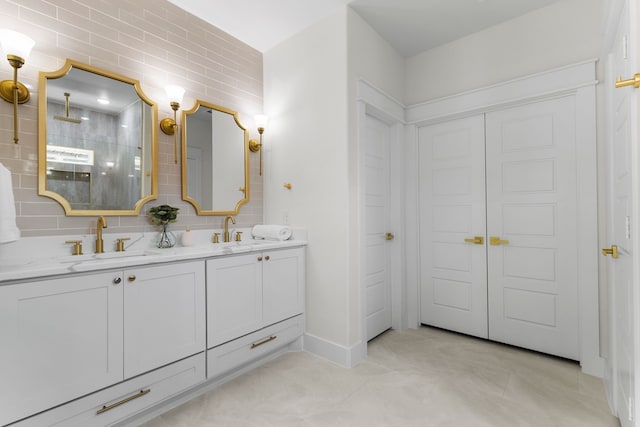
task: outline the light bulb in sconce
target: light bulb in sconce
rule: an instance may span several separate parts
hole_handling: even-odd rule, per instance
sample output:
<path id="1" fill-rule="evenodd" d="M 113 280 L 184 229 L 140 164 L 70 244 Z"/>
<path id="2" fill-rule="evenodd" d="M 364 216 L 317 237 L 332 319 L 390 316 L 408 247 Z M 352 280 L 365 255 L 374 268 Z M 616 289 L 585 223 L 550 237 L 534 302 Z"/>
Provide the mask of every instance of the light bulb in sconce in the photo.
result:
<path id="1" fill-rule="evenodd" d="M 268 116 L 261 114 L 255 116 L 254 119 L 259 135 L 259 141 L 255 139 L 251 139 L 249 142 L 249 147 L 251 152 L 260 152 L 260 169 L 259 171 L 261 177 L 262 173 L 262 136 L 268 122 Z"/>
<path id="2" fill-rule="evenodd" d="M 32 39 L 25 35 L 8 29 L 2 29 L 0 32 L 0 41 L 2 49 L 2 53 L 7 59 L 13 69 L 13 80 L 5 80 L 0 83 L 0 97 L 8 102 L 13 103 L 14 109 L 14 143 L 18 144 L 18 112 L 17 105 L 28 102 L 30 98 L 30 94 L 28 88 L 17 80 L 18 69 L 22 67 L 30 55 L 31 50 L 35 43 Z"/>
<path id="3" fill-rule="evenodd" d="M 165 90 L 174 114 L 173 119 L 167 118 L 162 119 L 160 123 L 160 127 L 163 132 L 168 135 L 174 135 L 174 161 L 177 165 L 177 112 L 184 97 L 185 89 L 176 85 L 167 85 Z"/>

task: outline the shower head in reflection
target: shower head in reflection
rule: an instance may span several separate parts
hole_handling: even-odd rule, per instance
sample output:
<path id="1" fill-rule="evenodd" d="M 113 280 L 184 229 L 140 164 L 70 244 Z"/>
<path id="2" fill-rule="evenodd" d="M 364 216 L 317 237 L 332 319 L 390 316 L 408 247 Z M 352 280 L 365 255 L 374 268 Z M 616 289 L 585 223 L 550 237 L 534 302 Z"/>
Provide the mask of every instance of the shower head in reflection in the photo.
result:
<path id="1" fill-rule="evenodd" d="M 59 115 L 54 116 L 54 120 L 58 120 L 72 123 L 76 124 L 80 124 L 82 121 L 79 119 L 71 118 L 69 115 L 69 101 L 70 93 L 66 92 L 64 93 L 65 99 L 65 116 L 57 116 Z"/>

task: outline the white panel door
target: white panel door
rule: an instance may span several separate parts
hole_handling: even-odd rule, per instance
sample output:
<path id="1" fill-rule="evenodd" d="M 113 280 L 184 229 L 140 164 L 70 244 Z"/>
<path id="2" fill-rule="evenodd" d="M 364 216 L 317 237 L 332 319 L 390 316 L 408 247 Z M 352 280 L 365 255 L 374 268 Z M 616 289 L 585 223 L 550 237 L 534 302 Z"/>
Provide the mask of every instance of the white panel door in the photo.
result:
<path id="1" fill-rule="evenodd" d="M 576 222 L 575 97 L 564 97 L 493 112 L 486 115 L 486 144 L 488 264 L 489 335 L 490 339 L 573 359 L 579 359 L 578 334 Z"/>
<path id="2" fill-rule="evenodd" d="M 609 169 L 607 180 L 608 194 L 608 240 L 602 243 L 609 246 L 616 245 L 619 258 L 609 260 L 608 268 L 609 274 L 608 286 L 609 290 L 612 351 L 612 358 L 614 407 L 623 427 L 634 426 L 633 402 L 635 391 L 635 362 L 636 352 L 634 346 L 636 342 L 634 321 L 638 308 L 634 306 L 635 299 L 633 281 L 633 241 L 631 233 L 631 219 L 633 215 L 633 198 L 634 192 L 632 159 L 634 155 L 631 147 L 638 144 L 637 136 L 634 139 L 634 129 L 637 125 L 637 95 L 632 87 L 614 89 L 612 80 L 606 81 L 612 91 L 608 110 L 610 115 L 611 135 L 608 139 Z M 610 75 L 628 78 L 636 72 L 633 68 L 627 52 L 631 52 L 634 44 L 629 39 L 630 29 L 629 7 L 627 3 L 620 18 L 613 48 L 610 57 Z M 631 45 L 625 46 L 627 39 Z"/>
<path id="3" fill-rule="evenodd" d="M 480 337 L 487 338 L 487 276 L 485 236 L 486 219 L 485 214 L 485 184 L 484 115 L 479 115 L 420 128 L 418 145 L 420 170 L 419 180 L 421 299 L 421 323 L 448 329 Z"/>
<path id="4" fill-rule="evenodd" d="M 124 365 L 125 379 L 176 361 L 205 350 L 205 277 L 203 261 L 190 262 L 129 269 L 124 272 Z"/>
<path id="5" fill-rule="evenodd" d="M 0 426 L 119 382 L 123 380 L 123 324 L 122 307 L 123 289 L 121 273 L 101 273 L 92 275 L 67 277 L 13 285 L 0 286 Z"/>
<path id="6" fill-rule="evenodd" d="M 386 239 L 386 233 L 390 232 L 389 205 L 390 178 L 389 173 L 389 153 L 391 130 L 387 124 L 367 114 L 365 120 L 364 156 L 365 180 L 365 209 L 364 218 L 365 242 L 364 277 L 366 293 L 366 331 L 367 341 L 373 338 L 392 327 L 390 268 L 389 253 L 388 246 L 391 242 Z"/>

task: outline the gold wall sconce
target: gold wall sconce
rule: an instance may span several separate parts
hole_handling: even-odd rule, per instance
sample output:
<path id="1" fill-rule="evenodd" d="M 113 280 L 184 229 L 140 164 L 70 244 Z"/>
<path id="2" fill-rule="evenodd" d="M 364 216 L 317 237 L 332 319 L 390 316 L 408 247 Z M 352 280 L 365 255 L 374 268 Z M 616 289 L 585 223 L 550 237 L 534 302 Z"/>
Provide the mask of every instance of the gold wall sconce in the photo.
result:
<path id="1" fill-rule="evenodd" d="M 0 32 L 0 41 L 3 53 L 6 57 L 13 70 L 13 80 L 4 80 L 0 82 L 0 97 L 8 102 L 13 103 L 14 127 L 14 143 L 18 144 L 18 105 L 29 101 L 30 97 L 30 93 L 27 87 L 18 81 L 18 69 L 22 67 L 26 61 L 35 43 L 32 39 L 25 35 L 8 29 L 2 29 Z"/>
<path id="2" fill-rule="evenodd" d="M 260 176 L 262 176 L 262 137 L 269 118 L 265 115 L 255 115 L 255 121 L 259 135 L 259 142 L 255 139 L 251 139 L 249 142 L 249 148 L 251 152 L 260 152 Z"/>
<path id="3" fill-rule="evenodd" d="M 177 111 L 180 107 L 180 103 L 182 102 L 185 91 L 185 89 L 179 86 L 174 85 L 170 85 L 165 88 L 174 115 L 173 119 L 169 118 L 165 118 L 160 121 L 160 127 L 163 132 L 168 135 L 174 135 L 174 163 L 177 163 Z"/>

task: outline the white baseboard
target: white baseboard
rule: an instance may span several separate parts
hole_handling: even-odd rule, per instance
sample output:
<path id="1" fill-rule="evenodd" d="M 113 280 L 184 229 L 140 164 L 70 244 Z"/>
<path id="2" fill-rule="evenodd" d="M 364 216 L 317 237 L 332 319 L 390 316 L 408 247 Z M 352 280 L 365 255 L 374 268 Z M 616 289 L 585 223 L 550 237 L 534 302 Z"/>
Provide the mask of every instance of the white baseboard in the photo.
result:
<path id="1" fill-rule="evenodd" d="M 323 358 L 344 367 L 351 368 L 357 365 L 366 355 L 366 343 L 360 342 L 350 347 L 344 346 L 324 339 L 311 334 L 305 333 L 303 338 L 304 342 L 303 346 L 304 350 L 315 355 Z"/>

